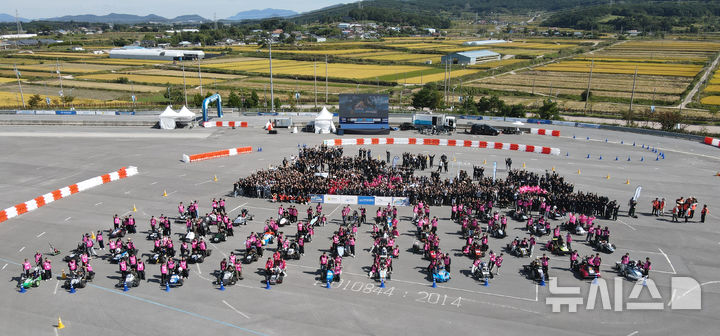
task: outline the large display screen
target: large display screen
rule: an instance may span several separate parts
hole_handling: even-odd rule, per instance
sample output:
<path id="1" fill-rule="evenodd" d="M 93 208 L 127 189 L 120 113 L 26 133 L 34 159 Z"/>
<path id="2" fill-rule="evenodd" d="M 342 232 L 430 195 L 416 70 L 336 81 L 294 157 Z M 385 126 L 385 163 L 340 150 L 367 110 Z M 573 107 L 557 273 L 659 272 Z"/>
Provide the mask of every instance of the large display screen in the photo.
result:
<path id="1" fill-rule="evenodd" d="M 339 119 L 341 124 L 388 124 L 389 100 L 388 95 L 376 94 L 339 94 Z"/>

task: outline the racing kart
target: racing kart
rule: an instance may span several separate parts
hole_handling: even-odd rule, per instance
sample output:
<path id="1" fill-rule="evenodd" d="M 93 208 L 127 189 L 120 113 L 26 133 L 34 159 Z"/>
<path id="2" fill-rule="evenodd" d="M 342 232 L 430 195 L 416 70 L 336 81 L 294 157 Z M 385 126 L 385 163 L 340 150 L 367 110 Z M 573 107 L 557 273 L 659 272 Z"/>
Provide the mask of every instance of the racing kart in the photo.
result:
<path id="1" fill-rule="evenodd" d="M 171 287 L 179 287 L 183 285 L 183 280 L 181 276 L 180 278 L 180 275 L 176 273 L 174 273 L 170 275 L 168 283 L 170 286 Z"/>
<path id="2" fill-rule="evenodd" d="M 227 237 L 227 234 L 223 231 L 221 231 L 214 234 L 213 235 L 210 240 L 213 243 L 217 243 L 226 241 Z"/>
<path id="3" fill-rule="evenodd" d="M 126 232 L 125 228 L 123 228 L 122 226 L 112 230 L 109 234 L 109 238 L 115 239 L 116 238 L 121 238 L 125 236 Z"/>
<path id="4" fill-rule="evenodd" d="M 506 237 L 507 235 L 505 231 L 498 227 L 495 229 L 491 230 L 491 236 L 495 238 L 501 239 Z"/>
<path id="5" fill-rule="evenodd" d="M 490 271 L 486 263 L 482 262 L 475 270 L 474 274 L 473 275 L 477 280 L 481 280 L 485 282 L 487 284 L 490 278 L 491 280 L 494 276 Z"/>
<path id="6" fill-rule="evenodd" d="M 619 275 L 626 277 L 629 281 L 637 281 L 643 277 L 643 273 L 641 268 L 637 264 L 634 260 L 633 260 L 628 263 L 627 267 L 620 262 L 616 262 L 615 267 Z"/>
<path id="7" fill-rule="evenodd" d="M 247 209 L 242 209 L 239 215 L 233 220 L 233 224 L 234 226 L 243 225 L 247 225 L 247 222 L 253 220 L 254 216 L 253 216 L 249 214 Z"/>
<path id="8" fill-rule="evenodd" d="M 511 210 L 508 214 L 511 218 L 517 221 L 527 221 L 528 217 L 529 218 L 522 210 L 518 211 L 514 210 Z"/>
<path id="9" fill-rule="evenodd" d="M 199 251 L 196 251 L 192 252 L 187 260 L 190 263 L 201 263 L 203 262 L 205 257 L 210 257 L 211 251 L 210 249 L 208 249 L 205 256 Z"/>
<path id="10" fill-rule="evenodd" d="M 615 250 L 615 246 L 605 240 L 598 240 L 596 244 L 594 240 L 593 239 L 592 244 L 596 250 L 605 253 L 610 254 L 614 252 Z"/>
<path id="11" fill-rule="evenodd" d="M 275 267 L 271 269 L 271 273 L 267 281 L 269 281 L 270 285 L 282 284 L 284 277 L 284 273 L 279 267 Z"/>
<path id="12" fill-rule="evenodd" d="M 545 227 L 546 226 L 540 225 L 536 223 L 537 224 L 535 224 L 529 227 L 529 232 L 534 235 L 537 236 L 542 236 L 548 233 Z"/>
<path id="13" fill-rule="evenodd" d="M 226 271 L 219 271 L 215 274 L 217 274 L 215 285 L 219 285 L 222 283 L 224 287 L 225 286 L 234 285 L 237 281 L 238 280 L 235 276 L 235 272 L 228 270 L 224 270 Z"/>
<path id="14" fill-rule="evenodd" d="M 87 280 L 84 275 L 81 275 L 76 273 L 76 274 L 71 277 L 68 278 L 63 285 L 63 288 L 68 289 L 75 288 L 75 289 L 79 288 L 83 288 L 87 285 Z"/>
<path id="15" fill-rule="evenodd" d="M 124 287 L 125 283 L 129 287 L 138 287 L 140 283 L 140 280 L 133 270 L 132 272 L 130 272 L 126 275 L 125 279 L 120 279 L 118 284 L 116 284 L 116 287 Z"/>
<path id="16" fill-rule="evenodd" d="M 129 257 L 129 252 L 126 250 L 124 250 L 116 249 L 111 256 L 110 262 L 113 263 L 117 263 L 121 260 Z"/>
<path id="17" fill-rule="evenodd" d="M 432 276 L 431 274 L 432 278 L 435 282 L 446 282 L 450 280 L 451 276 L 444 267 L 438 268 L 437 267 L 433 269 Z"/>
<path id="18" fill-rule="evenodd" d="M 249 249 L 251 250 L 246 251 L 245 255 L 243 257 L 243 263 L 248 264 L 249 264 L 258 260 L 259 257 L 256 249 L 254 248 Z"/>
<path id="19" fill-rule="evenodd" d="M 570 252 L 568 248 L 566 243 L 557 238 L 553 238 L 550 245 L 549 246 L 550 252 L 556 255 L 560 256 L 569 254 Z"/>
<path id="20" fill-rule="evenodd" d="M 529 248 L 527 247 L 518 245 L 514 248 L 510 245 L 512 244 L 507 244 L 506 248 L 509 254 L 510 254 L 517 257 L 527 257 L 530 255 L 529 252 Z"/>
<path id="21" fill-rule="evenodd" d="M 529 265 L 523 265 L 523 272 L 530 278 L 536 281 L 544 280 L 548 280 L 548 275 L 544 273 L 541 263 L 537 260 L 533 260 Z"/>
<path id="22" fill-rule="evenodd" d="M 42 279 L 41 274 L 41 273 L 38 267 L 35 267 L 34 271 L 31 273 L 29 277 L 26 277 L 24 273 L 21 276 L 17 287 L 19 288 L 21 287 L 27 289 L 31 287 L 38 287 Z"/>
<path id="23" fill-rule="evenodd" d="M 299 247 L 297 242 L 293 241 L 289 244 L 289 245 L 287 249 L 284 251 L 285 259 L 292 259 L 299 260 L 300 258 Z"/>
<path id="24" fill-rule="evenodd" d="M 578 276 L 583 279 L 593 279 L 601 276 L 600 272 L 595 266 L 591 265 L 585 261 L 583 261 L 575 266 L 573 269 Z"/>

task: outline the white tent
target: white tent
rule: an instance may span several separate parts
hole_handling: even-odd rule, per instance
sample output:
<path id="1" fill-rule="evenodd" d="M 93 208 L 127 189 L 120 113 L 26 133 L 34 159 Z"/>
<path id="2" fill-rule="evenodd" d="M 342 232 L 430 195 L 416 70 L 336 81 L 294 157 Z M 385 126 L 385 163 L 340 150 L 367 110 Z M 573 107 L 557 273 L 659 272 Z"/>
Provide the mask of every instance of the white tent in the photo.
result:
<path id="1" fill-rule="evenodd" d="M 176 129 L 176 124 L 175 122 L 179 114 L 173 110 L 170 106 L 167 106 L 165 110 L 159 116 L 159 124 L 161 129 Z"/>
<path id="2" fill-rule="evenodd" d="M 185 106 L 183 106 L 180 111 L 177 112 L 177 116 L 176 121 L 183 122 L 189 122 L 193 121 L 196 117 L 196 115 Z"/>
<path id="3" fill-rule="evenodd" d="M 314 127 L 315 125 L 315 133 L 319 133 L 318 134 L 335 132 L 336 130 L 335 126 L 333 122 L 333 114 L 328 111 L 324 106 L 322 110 L 315 119 Z"/>

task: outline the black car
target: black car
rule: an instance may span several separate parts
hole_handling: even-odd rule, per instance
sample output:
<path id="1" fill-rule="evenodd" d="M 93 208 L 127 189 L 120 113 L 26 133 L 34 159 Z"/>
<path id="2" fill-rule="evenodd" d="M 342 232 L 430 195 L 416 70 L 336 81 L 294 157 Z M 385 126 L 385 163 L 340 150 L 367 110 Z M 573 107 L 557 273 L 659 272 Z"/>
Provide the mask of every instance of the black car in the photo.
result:
<path id="1" fill-rule="evenodd" d="M 470 134 L 483 135 L 489 135 L 496 136 L 500 134 L 500 131 L 499 131 L 495 128 L 486 124 L 473 124 L 470 129 L 468 133 Z"/>
<path id="2" fill-rule="evenodd" d="M 405 122 L 400 124 L 399 129 L 403 131 L 408 130 L 415 130 L 416 128 L 412 123 L 408 122 Z"/>
<path id="3" fill-rule="evenodd" d="M 310 121 L 303 127 L 301 131 L 304 132 L 314 133 L 315 131 L 315 123 L 314 121 Z"/>

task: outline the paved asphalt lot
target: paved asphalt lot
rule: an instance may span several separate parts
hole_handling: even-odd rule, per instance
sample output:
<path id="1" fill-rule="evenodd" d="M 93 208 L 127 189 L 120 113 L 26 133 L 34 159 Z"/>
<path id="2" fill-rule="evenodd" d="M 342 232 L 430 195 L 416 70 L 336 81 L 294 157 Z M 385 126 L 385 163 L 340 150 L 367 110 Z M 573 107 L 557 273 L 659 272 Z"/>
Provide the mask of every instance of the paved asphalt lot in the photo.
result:
<path id="1" fill-rule="evenodd" d="M 577 313 L 553 313 L 546 301 L 550 287 L 540 287 L 519 272 L 528 261 L 507 255 L 500 273 L 487 287 L 465 274 L 471 263 L 466 257 L 453 256 L 452 280 L 433 289 L 422 270 L 428 262 L 408 251 L 414 239 L 408 219 L 400 221 L 400 258 L 395 261 L 393 279 L 380 291 L 364 270 L 371 264 L 369 226 L 360 227 L 357 258 L 345 258 L 343 281 L 326 290 L 316 279 L 318 256 L 331 245 L 328 240 L 338 223 L 320 227 L 301 261 L 290 261 L 286 282 L 267 291 L 257 270 L 265 265 L 260 262 L 244 266 L 244 280 L 222 292 L 212 285 L 210 273 L 219 267 L 220 258 L 242 247 L 248 232 L 260 230 L 265 219 L 276 215 L 277 204 L 258 199 L 228 198 L 227 207 L 233 217 L 244 207 L 257 217 L 249 226 L 236 228 L 236 237 L 212 247 L 214 254 L 199 266 L 191 265 L 192 273 L 184 286 L 165 293 L 155 281 L 160 267 L 149 264 L 147 273 L 152 280 L 126 292 L 117 289 L 117 266 L 105 260 L 94 260 L 96 280 L 73 295 L 59 287 L 60 280 L 49 280 L 21 295 L 15 287 L 23 258 L 31 259 L 35 251 L 48 252 L 50 242 L 65 253 L 75 246 L 83 233 L 112 227 L 112 216 L 129 214 L 135 204 L 140 231 L 148 230 L 149 215 L 175 214 L 178 201 L 200 200 L 202 213 L 213 197 L 224 197 L 234 180 L 297 153 L 298 144 L 312 146 L 335 135 L 289 134 L 268 135 L 257 127 L 245 129 L 201 128 L 166 131 L 145 128 L 19 127 L 0 127 L 0 208 L 8 207 L 70 184 L 131 165 L 139 167 L 139 175 L 88 190 L 0 224 L 0 277 L 6 284 L 0 287 L 0 319 L 3 335 L 155 335 L 159 334 L 260 335 L 393 335 L 476 334 L 521 335 L 715 335 L 720 313 L 720 270 L 717 255 L 720 242 L 720 203 L 714 200 L 720 188 L 720 149 L 689 141 L 599 130 L 559 127 L 564 137 L 525 135 L 501 135 L 490 140 L 561 148 L 561 157 L 487 149 L 397 145 L 372 145 L 372 155 L 429 152 L 455 157 L 449 174 L 486 162 L 486 174 L 492 171 L 492 161 L 498 161 L 498 176 L 505 176 L 504 159 L 511 156 L 515 166 L 541 173 L 554 167 L 580 190 L 606 195 L 622 204 L 619 221 L 596 221 L 610 227 L 618 252 L 603 256 L 603 275 L 607 280 L 612 303 L 616 303 L 611 265 L 629 250 L 633 259 L 650 257 L 656 271 L 651 275 L 663 299 L 652 299 L 647 288 L 636 301 L 627 299 L 633 284 L 623 280 L 623 302 L 662 302 L 662 311 L 604 311 L 599 298 L 594 310 L 585 309 L 590 281 L 577 279 L 568 269 L 568 257 L 553 257 L 550 264 L 551 276 L 558 276 L 560 286 L 580 285 L 583 301 Z M 649 216 L 651 199 L 662 196 L 670 203 L 681 196 L 694 196 L 713 211 L 705 223 L 671 223 L 668 217 Z M 702 285 L 702 310 L 672 310 L 671 276 L 691 276 Z M 456 224 L 449 222 L 449 208 L 432 208 L 431 215 L 441 216 L 441 248 L 457 254 L 463 243 Z M 187 164 L 180 161 L 182 153 L 190 154 L 243 146 L 262 147 L 262 152 Z M 515 236 L 527 236 L 522 223 L 509 221 L 509 237 L 502 240 L 490 238 L 490 248 L 497 252 Z M 626 204 L 638 185 L 643 187 L 637 218 L 626 217 Z M 339 206 L 327 204 L 324 209 L 330 220 L 340 220 Z M 144 253 L 152 246 L 139 232 L 132 238 Z M 656 155 L 640 147 L 649 144 L 665 153 L 665 158 L 655 162 Z M 65 266 L 59 256 L 52 258 L 56 277 Z M 593 251 L 577 239 L 573 246 L 584 255 Z M 394 132 L 393 137 L 421 137 L 413 132 Z M 477 136 L 452 135 L 453 139 L 483 139 Z M 54 330 L 59 315 L 67 328 Z M 357 147 L 347 146 L 345 155 L 356 155 Z M 410 216 L 410 208 L 402 208 L 399 215 Z"/>

